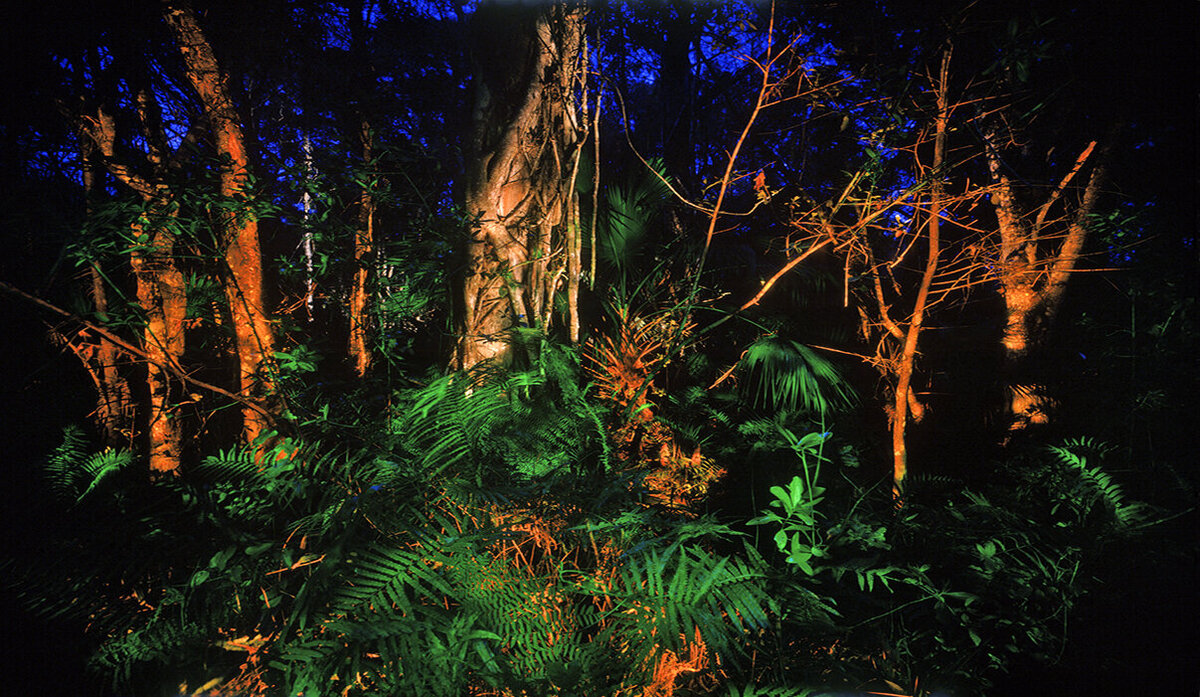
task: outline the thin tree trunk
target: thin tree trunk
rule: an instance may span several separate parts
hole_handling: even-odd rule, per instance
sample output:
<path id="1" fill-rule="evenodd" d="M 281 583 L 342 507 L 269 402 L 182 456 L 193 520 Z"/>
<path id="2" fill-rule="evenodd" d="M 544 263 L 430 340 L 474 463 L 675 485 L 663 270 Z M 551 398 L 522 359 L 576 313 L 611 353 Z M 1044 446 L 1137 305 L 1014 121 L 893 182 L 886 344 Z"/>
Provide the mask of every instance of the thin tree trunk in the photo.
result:
<path id="1" fill-rule="evenodd" d="M 374 254 L 374 224 L 375 200 L 368 181 L 363 186 L 360 195 L 357 224 L 354 237 L 354 250 L 355 270 L 349 305 L 349 320 L 350 324 L 349 351 L 353 361 L 356 375 L 363 378 L 370 368 L 372 362 L 370 310 L 368 305 L 369 297 L 368 289 Z M 361 139 L 364 165 L 370 167 L 374 156 L 372 137 L 369 123 L 364 119 L 361 124 Z"/>
<path id="2" fill-rule="evenodd" d="M 117 447 L 127 442 L 132 404 L 132 396 L 128 382 L 119 370 L 120 352 L 116 346 L 102 338 L 96 344 L 95 363 L 99 398 L 96 415 L 96 420 L 103 433 L 105 443 L 111 447 Z M 88 269 L 92 297 L 98 321 L 107 324 L 109 320 L 107 305 L 107 293 L 99 266 L 93 262 Z"/>
<path id="3" fill-rule="evenodd" d="M 937 272 L 940 252 L 940 223 L 943 187 L 941 170 L 944 163 L 946 137 L 949 114 L 948 89 L 948 75 L 951 52 L 948 47 L 943 53 L 937 88 L 937 102 L 938 114 L 936 118 L 933 161 L 930 168 L 932 180 L 928 229 L 928 249 L 926 265 L 914 304 L 898 366 L 896 387 L 894 396 L 892 432 L 893 450 L 893 494 L 898 502 L 903 495 L 908 466 L 907 435 L 907 419 L 911 410 L 910 403 L 915 402 L 911 389 L 912 375 L 931 285 Z"/>
<path id="4" fill-rule="evenodd" d="M 175 262 L 174 251 L 175 240 L 170 190 L 160 182 L 152 183 L 115 159 L 116 126 L 111 115 L 101 110 L 91 122 L 91 136 L 113 175 L 140 195 L 145 206 L 144 211 L 130 226 L 134 243 L 129 252 L 139 305 L 146 317 L 141 346 L 148 359 L 146 364 L 149 410 L 147 415 L 149 464 L 152 475 L 160 476 L 178 471 L 182 450 L 181 424 L 174 413 L 169 366 L 179 367 L 185 347 L 184 332 L 187 298 L 184 277 Z M 159 166 L 164 162 L 163 153 L 156 150 L 151 100 L 144 92 L 138 98 L 144 133 L 151 150 L 148 157 L 152 165 Z"/>
<path id="5" fill-rule="evenodd" d="M 277 398 L 273 368 L 274 358 L 274 332 L 266 307 L 258 226 L 253 211 L 246 207 L 241 210 L 226 212 L 223 219 L 225 252 L 228 275 L 223 284 L 230 309 L 239 363 L 239 386 L 241 395 L 262 404 L 275 414 Z M 224 160 L 219 172 L 221 195 L 233 201 L 251 196 L 248 186 L 250 175 L 248 154 L 240 122 L 216 58 L 190 7 L 183 4 L 167 4 L 165 17 L 174 34 L 184 60 L 186 77 L 199 96 L 210 125 L 218 156 Z M 243 436 L 247 443 L 257 440 L 273 425 L 259 410 L 243 408 Z"/>
<path id="6" fill-rule="evenodd" d="M 174 235 L 168 228 L 171 224 L 170 215 L 162 214 L 153 217 L 144 223 L 139 219 L 132 228 L 135 239 L 148 238 L 147 248 L 133 250 L 131 261 L 136 283 L 136 294 L 146 317 L 142 345 L 149 358 L 147 365 L 147 382 L 150 403 L 149 422 L 149 461 L 151 472 L 160 475 L 176 471 L 180 464 L 182 441 L 180 422 L 173 408 L 172 381 L 166 365 L 178 366 L 184 350 L 184 320 L 186 313 L 186 294 L 183 276 L 174 263 Z"/>
<path id="7" fill-rule="evenodd" d="M 119 348 L 102 337 L 97 337 L 96 343 L 85 364 L 97 386 L 98 398 L 96 421 L 102 432 L 104 441 L 109 447 L 117 447 L 128 442 L 129 423 L 132 407 L 132 396 L 128 382 L 118 369 L 120 354 Z M 102 174 L 95 141 L 80 132 L 80 152 L 83 165 L 82 177 L 87 217 L 91 217 L 94 212 L 94 201 Z M 99 264 L 93 261 L 88 264 L 88 276 L 91 296 L 97 320 L 104 324 L 109 323 L 107 291 Z"/>
<path id="8" fill-rule="evenodd" d="M 302 248 L 305 259 L 305 297 L 306 319 L 308 323 L 312 324 L 315 302 L 315 235 L 311 225 L 312 208 L 312 196 L 307 185 L 301 198 L 303 217 Z M 305 136 L 303 147 L 306 180 L 311 181 L 313 172 L 311 139 Z"/>

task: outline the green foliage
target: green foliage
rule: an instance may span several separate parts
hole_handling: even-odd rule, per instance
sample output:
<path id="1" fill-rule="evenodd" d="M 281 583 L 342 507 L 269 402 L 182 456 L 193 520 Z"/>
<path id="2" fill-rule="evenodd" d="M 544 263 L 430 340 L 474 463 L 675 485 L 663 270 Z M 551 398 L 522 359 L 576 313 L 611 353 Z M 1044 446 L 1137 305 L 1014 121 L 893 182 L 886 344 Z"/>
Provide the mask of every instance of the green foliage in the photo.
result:
<path id="1" fill-rule="evenodd" d="M 1074 484 L 1060 495 L 1060 501 L 1050 513 L 1057 514 L 1065 507 L 1070 509 L 1073 521 L 1062 520 L 1057 523 L 1060 527 L 1084 524 L 1096 508 L 1101 507 L 1105 516 L 1118 531 L 1131 531 L 1147 521 L 1149 510 L 1144 503 L 1129 501 L 1119 484 L 1097 464 L 1089 463 L 1089 457 L 1097 461 L 1113 448 L 1090 438 L 1079 438 L 1066 441 L 1062 446 L 1046 446 L 1063 466 L 1070 469 L 1074 475 Z"/>
<path id="2" fill-rule="evenodd" d="M 854 392 L 835 365 L 808 347 L 798 342 L 778 337 L 766 337 L 755 342 L 747 350 L 741 364 L 745 377 L 743 396 L 752 405 L 778 411 L 798 411 L 811 413 L 820 418 L 849 407 L 855 402 Z"/>
<path id="3" fill-rule="evenodd" d="M 660 158 L 650 162 L 648 169 L 640 168 L 620 182 L 606 188 L 604 204 L 600 209 L 596 238 L 597 258 L 612 269 L 620 279 L 623 287 L 639 264 L 639 257 L 649 240 L 652 224 L 670 193 L 666 183 L 665 165 Z"/>
<path id="4" fill-rule="evenodd" d="M 544 343 L 522 353 L 535 356 L 532 370 L 505 375 L 485 383 L 464 375 L 452 375 L 434 380 L 429 386 L 408 393 L 408 406 L 400 412 L 391 429 L 403 435 L 418 467 L 430 477 L 450 472 L 481 485 L 510 480 L 513 475 L 527 480 L 569 470 L 581 475 L 581 468 L 605 470 L 607 466 L 607 437 L 593 409 L 577 384 L 577 364 L 573 352 Z"/>
<path id="5" fill-rule="evenodd" d="M 664 649 L 682 653 L 695 636 L 703 637 L 709 650 L 724 658 L 744 649 L 738 637 L 743 633 L 760 631 L 768 626 L 767 611 L 773 603 L 764 590 L 765 573 L 750 555 L 745 561 L 734 557 L 714 555 L 696 546 L 675 544 L 662 551 L 650 548 L 626 560 L 616 587 L 622 590 L 608 595 L 617 601 L 610 613 L 611 622 L 601 635 L 607 644 L 621 646 L 639 665 L 650 665 Z M 727 623 L 732 623 L 737 633 L 728 632 Z"/>
<path id="6" fill-rule="evenodd" d="M 69 544 L 79 549 L 21 583 L 39 610 L 90 618 L 99 646 L 92 665 L 129 690 L 149 690 L 165 676 L 200 684 L 215 676 L 252 694 L 457 694 L 489 687 L 533 694 L 615 694 L 648 684 L 667 655 L 732 665 L 778 610 L 767 563 L 750 548 L 731 555 L 716 551 L 734 531 L 709 519 L 687 520 L 646 511 L 626 475 L 610 471 L 598 441 L 605 437 L 583 398 L 571 353 L 546 345 L 530 369 L 480 383 L 453 376 L 404 394 L 387 451 L 335 449 L 276 436 L 272 449 L 225 451 L 195 463 L 176 478 L 151 483 L 114 477 L 130 456 L 89 455 L 78 430 L 70 430 L 47 464 L 47 475 L 66 503 L 80 502 L 80 536 Z"/>
<path id="7" fill-rule="evenodd" d="M 449 376 L 399 395 L 387 436 L 357 450 L 276 437 L 273 449 L 220 452 L 191 465 L 181 477 L 149 484 L 127 476 L 131 456 L 112 452 L 90 455 L 79 430 L 70 428 L 45 466 L 51 488 L 80 521 L 80 536 L 18 582 L 33 608 L 51 616 L 88 616 L 99 645 L 92 665 L 131 690 L 148 690 L 161 675 L 197 683 L 216 677 L 251 694 L 458 694 L 488 690 L 527 694 L 624 694 L 652 684 L 660 666 L 686 661 L 703 675 L 720 660 L 727 694 L 809 694 L 874 680 L 910 688 L 979 691 L 1020 656 L 1052 660 L 1061 651 L 1070 612 L 1088 588 L 1108 540 L 1140 530 L 1147 510 L 1130 500 L 1098 463 L 1107 446 L 1082 438 L 1049 449 L 1005 483 L 980 494 L 944 478 L 916 479 L 902 510 L 894 511 L 884 488 L 855 485 L 845 465 L 857 460 L 830 452 L 831 433 L 798 435 L 788 416 L 709 426 L 748 457 L 768 460 L 785 454 L 793 472 L 750 525 L 765 529 L 777 563 L 769 563 L 738 531 L 711 517 L 687 519 L 639 504 L 638 477 L 615 470 L 606 458 L 607 438 L 580 385 L 574 352 L 544 342 L 526 370 L 491 376 Z"/>
<path id="8" fill-rule="evenodd" d="M 779 551 L 787 555 L 786 560 L 808 576 L 813 576 L 816 572 L 814 565 L 828 555 L 819 530 L 818 505 L 822 502 L 825 489 L 817 483 L 822 455 L 821 450 L 830 433 L 811 433 L 799 439 L 789 430 L 781 426 L 776 426 L 800 461 L 801 473 L 792 477 L 786 488 L 773 485 L 770 490 L 775 499 L 769 505 L 783 512 L 765 511 L 763 515 L 750 521 L 749 525 L 767 525 L 778 526 L 773 539 Z"/>
<path id="9" fill-rule="evenodd" d="M 1127 499 L 1110 475 L 1088 461 L 1107 449 L 1091 439 L 1078 439 L 1047 449 L 1054 459 L 1040 459 L 1020 486 L 1020 493 L 997 488 L 1007 503 L 999 506 L 988 494 L 946 487 L 946 482 L 916 482 L 900 511 L 862 507 L 869 491 L 850 498 L 832 496 L 818 481 L 823 446 L 829 435 L 812 433 L 801 439 L 775 424 L 797 456 L 801 471 L 785 486 L 772 486 L 770 508 L 749 523 L 775 529 L 773 541 L 787 565 L 839 607 L 839 623 L 851 639 L 877 641 L 883 653 L 866 665 L 860 656 L 830 656 L 832 663 L 803 659 L 800 669 L 827 676 L 829 687 L 875 679 L 898 685 L 979 692 L 1018 658 L 1051 661 L 1061 652 L 1072 608 L 1092 586 L 1090 570 L 1105 563 L 1105 543 L 1137 530 L 1148 509 Z M 839 583 L 846 575 L 856 578 L 853 587 Z M 795 631 L 785 621 L 781 629 L 785 637 Z M 798 658 L 779 656 L 781 664 Z"/>

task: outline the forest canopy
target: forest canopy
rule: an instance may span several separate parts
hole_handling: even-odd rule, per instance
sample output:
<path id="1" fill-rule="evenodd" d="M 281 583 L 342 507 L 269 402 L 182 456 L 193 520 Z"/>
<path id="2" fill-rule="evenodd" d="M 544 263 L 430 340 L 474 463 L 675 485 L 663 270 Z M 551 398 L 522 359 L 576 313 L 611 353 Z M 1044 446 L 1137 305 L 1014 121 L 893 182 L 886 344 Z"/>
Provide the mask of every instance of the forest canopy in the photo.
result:
<path id="1" fill-rule="evenodd" d="M 1111 690 L 1195 689 L 1195 466 L 1196 400 L 1195 74 L 1181 73 L 1180 56 L 1195 55 L 1193 11 L 1052 1 L 1029 8 L 1001 2 L 519 2 L 447 0 L 197 2 L 169 0 L 24 6 L 3 29 L 0 88 L 12 98 L 0 121 L 0 233 L 9 251 L 0 262 L 6 488 L 5 612 L 34 636 L 76 647 L 95 685 L 114 694 L 749 695 L 865 694 L 962 695 Z M 13 660 L 46 660 L 37 638 Z M 1136 590 L 1136 618 L 1117 609 Z"/>

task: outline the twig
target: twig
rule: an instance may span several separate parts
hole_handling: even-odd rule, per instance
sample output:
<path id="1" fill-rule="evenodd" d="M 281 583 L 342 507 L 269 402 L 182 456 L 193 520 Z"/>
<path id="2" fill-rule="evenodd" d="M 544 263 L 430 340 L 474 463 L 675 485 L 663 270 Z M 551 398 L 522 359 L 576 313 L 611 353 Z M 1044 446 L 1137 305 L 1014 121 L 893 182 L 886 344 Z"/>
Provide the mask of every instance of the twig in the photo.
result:
<path id="1" fill-rule="evenodd" d="M 0 281 L 0 291 L 3 291 L 84 326 L 115 345 L 131 353 L 172 373 L 182 381 L 231 399 L 260 413 L 273 422 L 277 416 L 253 401 L 213 384 L 194 378 L 187 374 L 179 367 L 168 362 L 162 362 L 151 359 L 147 353 L 122 339 L 105 328 L 57 306 L 43 299 L 25 292 L 4 281 Z"/>

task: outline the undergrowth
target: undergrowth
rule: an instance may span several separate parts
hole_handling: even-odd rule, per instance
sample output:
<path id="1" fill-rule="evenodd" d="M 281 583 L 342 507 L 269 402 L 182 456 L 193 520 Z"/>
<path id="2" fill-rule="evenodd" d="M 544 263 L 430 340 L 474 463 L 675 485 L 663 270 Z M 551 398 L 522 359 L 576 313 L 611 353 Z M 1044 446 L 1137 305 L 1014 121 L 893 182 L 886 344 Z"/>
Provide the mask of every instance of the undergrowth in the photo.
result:
<path id="1" fill-rule="evenodd" d="M 127 694 L 157 694 L 167 685 L 246 695 L 802 695 L 837 688 L 976 694 L 1020 655 L 1054 660 L 1068 634 L 1071 609 L 1091 585 L 1106 540 L 1135 534 L 1154 516 L 1101 468 L 1104 444 L 1084 439 L 1065 442 L 1014 466 L 987 491 L 968 490 L 951 479 L 915 478 L 903 507 L 895 510 L 886 489 L 863 475 L 853 445 L 820 428 L 826 416 L 730 410 L 722 398 L 698 396 L 674 417 L 674 429 L 723 459 L 725 468 L 759 467 L 770 496 L 754 519 L 662 504 L 645 485 L 650 465 L 615 458 L 607 406 L 587 393 L 575 353 L 546 343 L 529 369 L 491 377 L 446 376 L 396 395 L 380 432 L 336 438 L 327 423 L 317 439 L 275 437 L 271 445 L 212 454 L 174 478 L 149 482 L 138 459 L 122 451 L 91 452 L 81 430 L 71 427 L 44 466 L 48 488 L 72 527 L 34 562 L 9 561 L 5 570 L 30 606 L 47 617 L 83 618 L 97 646 L 91 665 Z"/>

